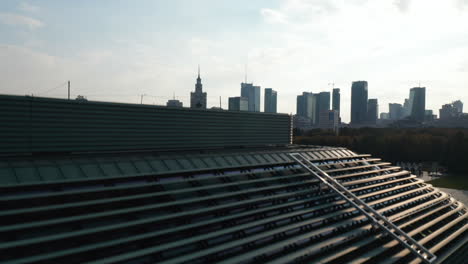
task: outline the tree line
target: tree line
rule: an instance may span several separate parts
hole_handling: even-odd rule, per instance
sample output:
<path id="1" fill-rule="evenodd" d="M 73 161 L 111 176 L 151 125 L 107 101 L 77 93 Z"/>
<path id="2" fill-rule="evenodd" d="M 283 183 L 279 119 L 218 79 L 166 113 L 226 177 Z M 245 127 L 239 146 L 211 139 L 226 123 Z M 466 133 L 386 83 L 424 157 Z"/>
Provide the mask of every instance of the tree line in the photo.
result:
<path id="1" fill-rule="evenodd" d="M 468 172 L 468 129 L 437 128 L 341 128 L 338 136 L 334 131 L 322 130 L 318 129 L 306 131 L 298 130 L 294 130 L 294 144 L 301 144 L 345 147 L 358 153 L 371 154 L 384 160 L 392 162 L 402 161 L 407 162 L 437 162 L 446 167 L 451 172 Z"/>

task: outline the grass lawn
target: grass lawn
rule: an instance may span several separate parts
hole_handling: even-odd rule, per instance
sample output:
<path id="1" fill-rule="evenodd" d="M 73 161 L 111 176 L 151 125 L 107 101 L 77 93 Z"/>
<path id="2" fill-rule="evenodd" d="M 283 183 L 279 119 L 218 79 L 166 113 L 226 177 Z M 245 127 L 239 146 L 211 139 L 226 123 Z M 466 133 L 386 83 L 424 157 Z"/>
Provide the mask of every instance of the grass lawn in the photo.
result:
<path id="1" fill-rule="evenodd" d="M 437 179 L 427 182 L 429 183 L 436 187 L 447 188 L 462 190 L 468 190 L 468 176 L 464 175 L 446 175 L 448 176 L 441 177 Z"/>

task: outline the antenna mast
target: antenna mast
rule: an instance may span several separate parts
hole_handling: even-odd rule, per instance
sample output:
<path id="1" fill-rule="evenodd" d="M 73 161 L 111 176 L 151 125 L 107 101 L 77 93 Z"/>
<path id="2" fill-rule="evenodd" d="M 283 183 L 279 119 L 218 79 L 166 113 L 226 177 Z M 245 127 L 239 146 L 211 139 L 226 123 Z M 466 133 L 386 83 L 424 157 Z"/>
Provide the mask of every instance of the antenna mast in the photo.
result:
<path id="1" fill-rule="evenodd" d="M 247 62 L 245 65 L 245 83 L 247 83 Z"/>

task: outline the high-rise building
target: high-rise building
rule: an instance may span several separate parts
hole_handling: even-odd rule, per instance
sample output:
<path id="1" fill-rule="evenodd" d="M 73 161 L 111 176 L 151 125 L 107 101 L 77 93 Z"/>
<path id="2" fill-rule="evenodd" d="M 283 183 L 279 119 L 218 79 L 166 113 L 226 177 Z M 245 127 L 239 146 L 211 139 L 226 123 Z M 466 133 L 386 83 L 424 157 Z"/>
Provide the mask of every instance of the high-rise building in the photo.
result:
<path id="1" fill-rule="evenodd" d="M 304 130 L 308 130 L 313 129 L 312 122 L 311 124 L 311 119 L 303 116 L 294 115 L 293 118 L 293 128 Z"/>
<path id="2" fill-rule="evenodd" d="M 296 115 L 302 117 L 306 117 L 306 102 L 307 104 L 306 96 L 303 94 L 297 96 L 296 105 Z"/>
<path id="3" fill-rule="evenodd" d="M 260 112 L 260 86 L 255 86 L 254 87 L 252 83 L 241 83 L 241 97 L 244 97 L 248 99 L 248 111 L 259 112 Z"/>
<path id="4" fill-rule="evenodd" d="M 439 116 L 441 120 L 445 120 L 462 116 L 463 112 L 463 104 L 460 100 L 456 100 L 458 101 L 455 101 L 450 104 L 444 104 L 440 110 L 439 111 Z"/>
<path id="5" fill-rule="evenodd" d="M 228 110 L 233 111 L 248 111 L 248 99 L 244 97 L 229 97 L 228 108 Z"/>
<path id="6" fill-rule="evenodd" d="M 434 115 L 432 110 L 425 110 L 425 116 L 424 121 L 427 122 L 431 122 L 435 120 L 435 115 Z"/>
<path id="7" fill-rule="evenodd" d="M 450 119 L 450 118 L 454 117 L 455 113 L 456 110 L 454 109 L 453 104 L 444 104 L 440 110 L 439 111 L 439 118 L 442 120 Z"/>
<path id="8" fill-rule="evenodd" d="M 340 122 L 339 121 L 338 111 L 334 110 L 325 110 L 320 112 L 319 121 L 318 127 L 324 129 L 332 129 L 334 130 L 338 128 Z"/>
<path id="9" fill-rule="evenodd" d="M 389 119 L 393 120 L 397 120 L 402 119 L 403 113 L 403 107 L 401 104 L 395 103 L 389 103 Z"/>
<path id="10" fill-rule="evenodd" d="M 316 103 L 314 108 L 313 109 L 313 124 L 315 125 L 319 125 L 320 115 L 323 112 L 328 112 L 330 109 L 330 92 L 321 92 L 317 94 L 312 95 L 316 98 Z M 313 101 L 312 104 L 314 103 Z"/>
<path id="11" fill-rule="evenodd" d="M 425 87 L 415 87 L 410 89 L 409 106 L 410 114 L 410 118 L 416 121 L 422 122 L 424 121 L 425 113 L 425 98 L 426 92 Z"/>
<path id="12" fill-rule="evenodd" d="M 389 120 L 390 118 L 390 114 L 388 113 L 383 113 L 385 112 L 381 113 L 380 114 L 380 119 L 383 120 Z"/>
<path id="13" fill-rule="evenodd" d="M 338 116 L 340 119 L 340 90 L 339 88 L 335 88 L 333 89 L 332 98 L 332 110 L 334 110 L 338 112 Z"/>
<path id="14" fill-rule="evenodd" d="M 190 107 L 192 108 L 205 109 L 207 108 L 207 93 L 202 91 L 202 85 L 200 75 L 200 67 L 198 67 L 198 76 L 196 80 L 197 81 L 195 85 L 195 92 L 191 92 L 191 103 Z"/>
<path id="15" fill-rule="evenodd" d="M 367 113 L 368 89 L 368 85 L 367 81 L 356 81 L 352 83 L 351 104 L 351 125 L 360 125 L 366 123 Z"/>
<path id="16" fill-rule="evenodd" d="M 297 116 L 306 117 L 312 119 L 313 115 L 313 110 L 315 106 L 314 103 L 314 97 L 312 93 L 307 92 L 303 92 L 303 94 L 297 96 L 297 110 L 296 112 Z"/>
<path id="17" fill-rule="evenodd" d="M 455 101 L 452 104 L 457 114 L 462 114 L 463 112 L 463 103 L 459 100 Z"/>
<path id="18" fill-rule="evenodd" d="M 275 91 L 271 88 L 265 88 L 264 101 L 264 112 L 275 113 L 277 113 L 277 92 Z"/>
<path id="19" fill-rule="evenodd" d="M 409 99 L 405 99 L 404 101 L 402 115 L 402 119 L 405 118 L 409 117 L 410 115 L 410 111 L 411 113 L 409 105 Z"/>
<path id="20" fill-rule="evenodd" d="M 367 109 L 367 123 L 371 125 L 375 125 L 377 124 L 378 114 L 378 100 L 376 99 L 370 99 L 368 100 Z"/>
<path id="21" fill-rule="evenodd" d="M 166 104 L 166 106 L 171 107 L 183 107 L 183 103 L 181 101 L 174 99 L 170 99 L 172 100 L 168 100 Z"/>

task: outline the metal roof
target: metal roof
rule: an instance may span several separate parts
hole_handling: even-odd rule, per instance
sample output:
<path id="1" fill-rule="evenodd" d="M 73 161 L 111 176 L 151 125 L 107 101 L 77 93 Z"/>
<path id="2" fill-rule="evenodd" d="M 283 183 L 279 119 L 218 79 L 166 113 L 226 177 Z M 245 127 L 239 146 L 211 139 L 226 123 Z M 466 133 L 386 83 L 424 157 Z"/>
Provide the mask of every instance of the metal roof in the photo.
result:
<path id="1" fill-rule="evenodd" d="M 343 148 L 295 147 L 273 148 L 178 153 L 132 153 L 58 156 L 45 158 L 17 157 L 3 160 L 0 167 L 0 263 L 171 263 L 258 263 L 262 262 L 281 263 L 420 263 L 421 259 L 417 257 L 390 236 L 372 226 L 366 217 L 295 162 L 287 154 L 299 152 L 356 196 L 434 254 L 440 263 L 468 240 L 466 207 L 451 197 L 396 166 L 369 155 L 360 155 Z"/>

